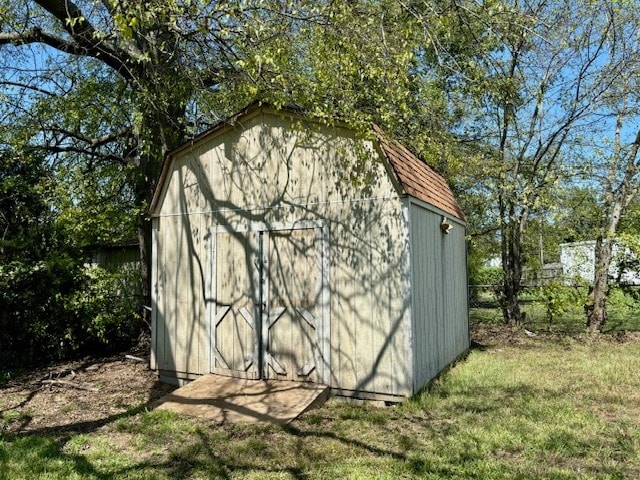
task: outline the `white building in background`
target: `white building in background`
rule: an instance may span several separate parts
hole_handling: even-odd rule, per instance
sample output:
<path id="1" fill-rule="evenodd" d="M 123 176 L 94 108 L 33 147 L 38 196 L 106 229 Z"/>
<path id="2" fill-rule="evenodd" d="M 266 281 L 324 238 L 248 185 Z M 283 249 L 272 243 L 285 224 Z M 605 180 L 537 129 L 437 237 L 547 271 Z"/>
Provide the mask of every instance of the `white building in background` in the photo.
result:
<path id="1" fill-rule="evenodd" d="M 497 268 L 503 267 L 502 266 L 502 260 L 500 256 L 496 256 L 485 261 L 484 263 L 484 267 Z"/>
<path id="2" fill-rule="evenodd" d="M 579 242 L 560 244 L 560 263 L 562 264 L 563 276 L 569 281 L 572 279 L 582 279 L 592 284 L 595 271 L 595 250 L 596 240 Z M 614 243 L 612 251 L 612 260 L 609 271 L 609 275 L 610 279 L 615 280 L 619 279 L 621 284 L 640 285 L 640 273 L 636 271 L 628 269 L 620 272 L 620 264 L 621 260 L 631 258 L 635 260 L 633 253 L 628 249 L 621 247 Z"/>

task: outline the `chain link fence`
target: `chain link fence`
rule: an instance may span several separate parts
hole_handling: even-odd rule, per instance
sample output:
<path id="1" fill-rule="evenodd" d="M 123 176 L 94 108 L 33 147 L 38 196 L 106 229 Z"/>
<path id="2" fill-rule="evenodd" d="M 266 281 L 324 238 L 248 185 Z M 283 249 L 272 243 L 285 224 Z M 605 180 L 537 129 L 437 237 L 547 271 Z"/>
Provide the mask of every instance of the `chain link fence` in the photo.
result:
<path id="1" fill-rule="evenodd" d="M 530 329 L 558 330 L 571 332 L 584 330 L 586 319 L 584 307 L 590 288 L 585 285 L 567 285 L 552 283 L 538 286 L 523 286 L 519 296 L 519 304 L 525 316 L 524 325 Z M 607 304 L 608 316 L 607 329 L 630 330 L 640 331 L 640 285 L 619 285 L 611 287 Z M 470 322 L 475 323 L 499 324 L 504 321 L 499 301 L 503 288 L 499 285 L 469 285 Z"/>

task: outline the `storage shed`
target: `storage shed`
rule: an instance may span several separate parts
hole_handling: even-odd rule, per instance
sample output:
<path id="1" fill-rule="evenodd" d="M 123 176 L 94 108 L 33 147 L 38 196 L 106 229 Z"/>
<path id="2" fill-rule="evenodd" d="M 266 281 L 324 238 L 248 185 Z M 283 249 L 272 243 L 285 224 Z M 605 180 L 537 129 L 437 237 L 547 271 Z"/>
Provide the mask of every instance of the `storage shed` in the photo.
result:
<path id="1" fill-rule="evenodd" d="M 150 209 L 153 225 L 152 366 L 164 380 L 181 383 L 210 372 L 243 378 L 306 381 L 329 385 L 334 394 L 395 402 L 413 394 L 469 348 L 465 231 L 464 215 L 445 180 L 407 149 L 374 127 L 368 139 L 340 125 L 328 126 L 293 112 L 254 105 L 167 155 Z"/>

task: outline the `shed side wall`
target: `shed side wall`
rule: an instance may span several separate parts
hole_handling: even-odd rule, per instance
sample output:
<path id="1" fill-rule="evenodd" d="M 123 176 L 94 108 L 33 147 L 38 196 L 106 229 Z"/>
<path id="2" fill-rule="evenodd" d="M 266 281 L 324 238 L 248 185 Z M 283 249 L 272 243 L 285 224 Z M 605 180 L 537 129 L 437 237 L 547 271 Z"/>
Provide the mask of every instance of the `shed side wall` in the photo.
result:
<path id="1" fill-rule="evenodd" d="M 414 330 L 413 349 L 415 382 L 414 389 L 415 393 L 432 379 L 443 369 L 469 348 L 469 336 L 467 298 L 467 280 L 465 230 L 463 225 L 452 220 L 454 228 L 446 235 L 439 229 L 444 216 L 436 212 L 428 209 L 416 202 L 411 202 L 410 214 L 411 259 L 413 290 L 412 306 Z"/>

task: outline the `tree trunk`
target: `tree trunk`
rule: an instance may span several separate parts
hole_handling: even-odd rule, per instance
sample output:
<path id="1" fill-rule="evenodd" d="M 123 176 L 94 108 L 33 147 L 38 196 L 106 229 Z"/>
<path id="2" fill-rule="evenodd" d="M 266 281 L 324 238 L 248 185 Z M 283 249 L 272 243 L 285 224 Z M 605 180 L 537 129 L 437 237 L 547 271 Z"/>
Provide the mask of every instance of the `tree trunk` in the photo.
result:
<path id="1" fill-rule="evenodd" d="M 524 315 L 520 308 L 519 301 L 519 296 L 518 289 L 514 288 L 515 286 L 512 282 L 505 280 L 503 287 L 503 292 L 501 300 L 501 307 L 505 324 L 513 326 L 520 325 L 523 321 L 523 317 Z"/>
<path id="2" fill-rule="evenodd" d="M 519 294 L 521 287 L 523 261 L 521 240 L 522 236 L 522 221 L 514 222 L 514 208 L 512 206 L 507 220 L 502 224 L 502 237 L 501 242 L 503 271 L 504 275 L 503 288 L 502 294 L 500 298 L 500 304 L 505 324 L 514 326 L 524 323 L 524 312 L 521 311 L 519 303 Z"/>
<path id="3" fill-rule="evenodd" d="M 602 332 L 607 319 L 606 303 L 608 295 L 608 274 L 611 261 L 612 251 L 612 244 L 610 239 L 601 237 L 597 239 L 595 247 L 595 265 L 594 284 L 590 290 L 588 298 L 584 308 L 587 318 L 587 328 L 592 331 Z"/>
<path id="4" fill-rule="evenodd" d="M 138 212 L 136 221 L 138 236 L 141 265 L 142 299 L 142 320 L 147 327 L 151 327 L 152 273 L 152 226 L 147 210 L 152 198 L 165 155 L 169 151 L 178 147 L 185 141 L 185 134 L 182 123 L 179 119 L 184 117 L 184 101 L 178 96 L 164 112 L 160 112 L 150 109 L 143 113 L 144 118 L 139 141 L 150 138 L 154 139 L 153 148 L 139 154 L 139 165 L 132 183 L 134 185 L 136 208 Z"/>
<path id="5" fill-rule="evenodd" d="M 151 272 L 151 229 L 145 213 L 139 213 L 136 220 L 137 224 L 138 237 L 141 269 L 140 268 L 141 278 L 142 312 L 142 318 L 144 325 L 151 329 L 151 301 L 152 297 Z"/>
<path id="6" fill-rule="evenodd" d="M 519 325 L 523 323 L 524 319 L 524 313 L 520 310 L 519 296 L 521 285 L 522 260 L 519 251 L 519 247 L 514 248 L 508 248 L 508 260 L 506 264 L 506 268 L 503 267 L 505 276 L 503 284 L 503 290 L 500 302 L 501 307 L 505 324 L 510 325 Z"/>
<path id="7" fill-rule="evenodd" d="M 603 222 L 605 234 L 598 237 L 595 248 L 594 257 L 595 270 L 593 287 L 585 304 L 585 311 L 587 318 L 587 328 L 592 331 L 602 332 L 607 319 L 606 304 L 608 294 L 608 273 L 612 257 L 612 242 L 618 231 L 620 221 L 626 209 L 637 195 L 638 191 L 638 181 L 637 177 L 640 167 L 636 162 L 640 148 L 640 130 L 637 131 L 635 139 L 629 151 L 625 153 L 622 145 L 621 134 L 625 117 L 629 112 L 624 109 L 618 112 L 616 123 L 614 151 L 612 162 L 609 166 L 609 172 L 605 184 L 603 209 L 606 214 Z M 614 186 L 620 172 L 622 168 L 623 174 L 617 186 Z"/>

